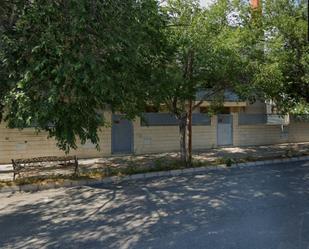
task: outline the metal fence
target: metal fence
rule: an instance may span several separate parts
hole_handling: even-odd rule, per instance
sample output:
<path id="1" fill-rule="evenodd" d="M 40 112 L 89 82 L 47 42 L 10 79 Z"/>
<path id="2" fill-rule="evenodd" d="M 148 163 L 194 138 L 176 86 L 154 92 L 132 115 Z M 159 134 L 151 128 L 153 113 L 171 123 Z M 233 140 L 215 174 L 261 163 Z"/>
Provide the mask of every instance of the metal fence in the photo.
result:
<path id="1" fill-rule="evenodd" d="M 179 120 L 173 115 L 169 113 L 144 113 L 142 118 L 141 121 L 141 126 L 178 126 L 179 124 Z M 211 125 L 211 119 L 209 115 L 201 113 L 193 113 L 192 116 L 192 125 L 196 126 L 199 125 L 204 125 L 206 126 Z"/>

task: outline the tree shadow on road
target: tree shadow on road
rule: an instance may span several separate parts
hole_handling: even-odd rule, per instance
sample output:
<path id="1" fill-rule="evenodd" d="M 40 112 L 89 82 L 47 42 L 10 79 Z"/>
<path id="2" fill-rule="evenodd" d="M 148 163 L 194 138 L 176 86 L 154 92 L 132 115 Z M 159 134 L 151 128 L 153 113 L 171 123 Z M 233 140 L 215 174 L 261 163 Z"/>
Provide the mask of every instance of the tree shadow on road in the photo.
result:
<path id="1" fill-rule="evenodd" d="M 126 182 L 116 185 L 99 185 L 21 194 L 1 199 L 0 218 L 0 248 L 147 248 L 304 248 L 308 248 L 309 216 L 309 174 L 308 167 L 302 166 L 296 172 L 290 167 L 282 165 L 275 165 L 267 168 L 229 169 L 204 174 L 162 178 L 155 178 L 146 181 Z M 277 247 L 269 247 L 269 243 L 273 243 Z M 259 174 L 254 173 L 258 170 Z"/>

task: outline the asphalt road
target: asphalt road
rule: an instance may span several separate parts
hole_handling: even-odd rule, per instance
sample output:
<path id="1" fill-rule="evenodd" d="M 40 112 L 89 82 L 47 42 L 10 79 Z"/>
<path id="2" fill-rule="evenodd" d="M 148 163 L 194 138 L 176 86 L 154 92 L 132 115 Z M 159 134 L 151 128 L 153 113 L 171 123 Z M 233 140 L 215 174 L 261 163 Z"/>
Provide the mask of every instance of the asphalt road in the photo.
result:
<path id="1" fill-rule="evenodd" d="M 191 175 L 123 183 L 118 185 L 102 185 L 73 188 L 64 188 L 33 193 L 4 194 L 0 195 L 0 248 L 120 248 L 153 249 L 158 248 L 193 249 L 198 248 L 209 249 L 309 249 L 309 162 L 283 164 L 216 171 L 201 175 Z"/>

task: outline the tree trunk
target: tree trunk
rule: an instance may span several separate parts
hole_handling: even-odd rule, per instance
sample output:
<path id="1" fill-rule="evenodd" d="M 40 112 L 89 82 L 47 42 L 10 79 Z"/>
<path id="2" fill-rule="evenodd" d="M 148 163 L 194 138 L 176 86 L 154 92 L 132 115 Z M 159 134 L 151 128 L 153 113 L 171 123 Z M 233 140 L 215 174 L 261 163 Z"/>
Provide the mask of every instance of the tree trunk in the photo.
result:
<path id="1" fill-rule="evenodd" d="M 190 98 L 189 102 L 188 121 L 188 134 L 187 132 L 188 138 L 188 151 L 187 166 L 189 166 L 189 168 L 192 164 L 192 98 Z M 194 51 L 190 49 L 188 56 L 187 69 L 187 74 L 186 78 L 187 78 L 189 85 L 190 83 L 190 88 L 193 88 L 192 84 L 193 70 L 194 52 Z M 192 91 L 192 89 L 189 90 Z"/>
<path id="2" fill-rule="evenodd" d="M 183 115 L 179 120 L 179 125 L 180 143 L 180 158 L 184 165 L 187 165 L 187 161 L 188 157 L 187 152 L 188 154 L 187 145 L 187 115 Z"/>
<path id="3" fill-rule="evenodd" d="M 187 166 L 192 166 L 192 100 L 189 101 L 189 105 L 188 122 L 188 151 Z"/>

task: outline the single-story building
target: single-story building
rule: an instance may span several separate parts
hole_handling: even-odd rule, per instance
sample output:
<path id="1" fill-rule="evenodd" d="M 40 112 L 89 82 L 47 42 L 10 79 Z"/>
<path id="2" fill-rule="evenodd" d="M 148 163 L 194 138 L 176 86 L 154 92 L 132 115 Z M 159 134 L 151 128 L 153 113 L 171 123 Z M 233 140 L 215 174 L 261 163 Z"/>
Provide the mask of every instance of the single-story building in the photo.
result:
<path id="1" fill-rule="evenodd" d="M 193 150 L 200 150 L 222 146 L 238 146 L 261 145 L 296 142 L 309 142 L 309 122 L 297 119 L 292 116 L 281 116 L 273 114 L 269 104 L 261 102 L 256 102 L 252 104 L 247 101 L 240 101 L 234 94 L 226 94 L 221 114 L 210 116 L 206 112 L 211 102 L 204 101 L 197 111 L 193 112 Z M 100 142 L 100 150 L 98 151 L 93 143 L 88 142 L 83 145 L 79 145 L 76 151 L 70 153 L 82 158 L 100 157 L 115 154 L 126 154 L 130 153 L 138 154 L 177 151 L 179 150 L 179 134 L 178 121 L 167 112 L 154 112 L 152 108 L 149 108 L 149 112 L 145 112 L 145 120 L 138 118 L 134 121 L 124 120 L 122 115 L 105 112 L 107 119 L 110 120 L 111 126 L 102 128 L 99 132 Z M 0 163 L 9 163 L 12 158 L 24 158 L 55 155 L 54 156 L 64 155 L 64 152 L 57 148 L 55 140 L 47 138 L 47 133 L 43 132 L 36 134 L 33 128 L 26 128 L 22 130 L 14 129 L 7 129 L 5 123 L 0 123 Z"/>

